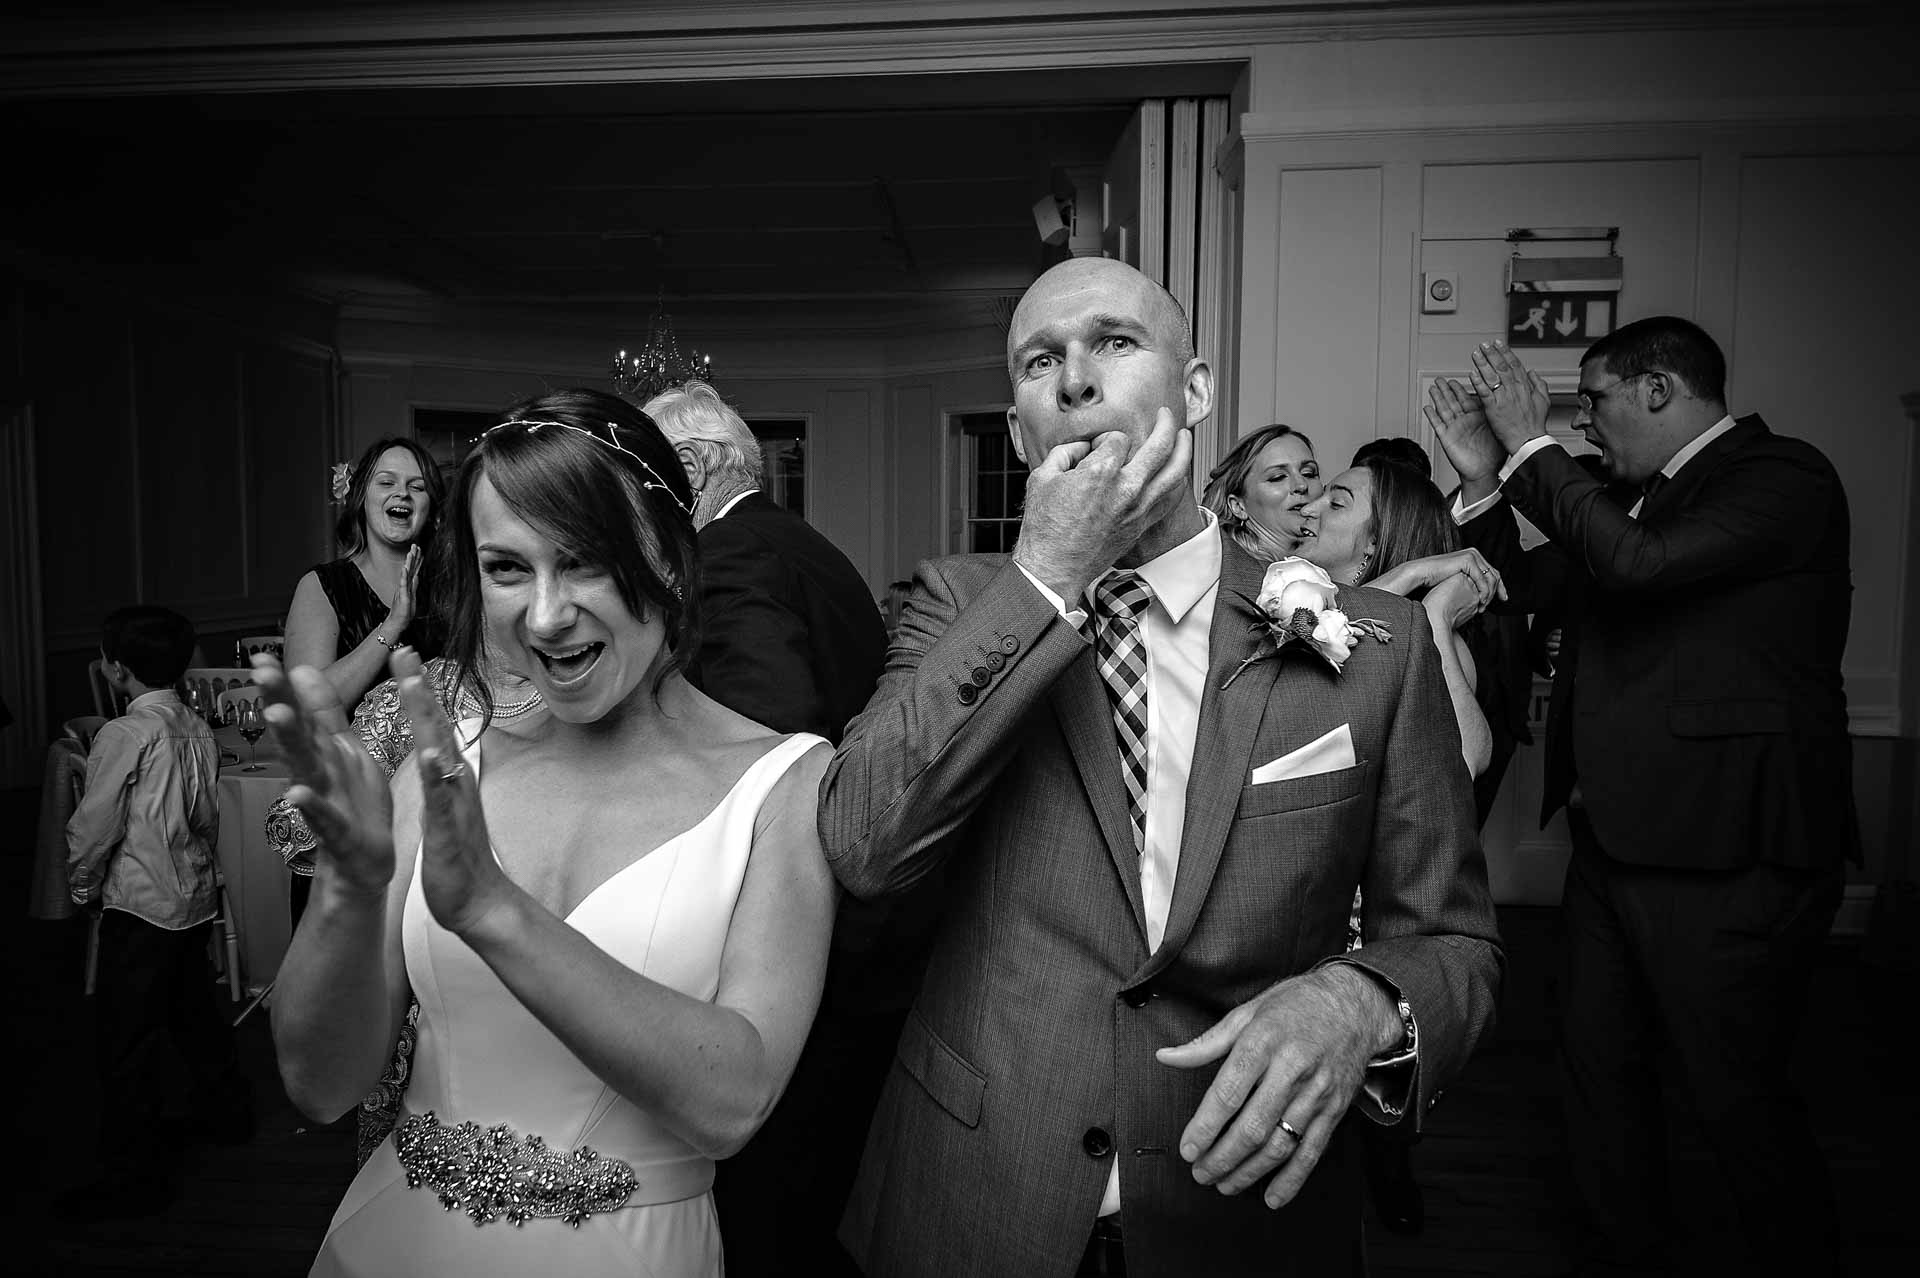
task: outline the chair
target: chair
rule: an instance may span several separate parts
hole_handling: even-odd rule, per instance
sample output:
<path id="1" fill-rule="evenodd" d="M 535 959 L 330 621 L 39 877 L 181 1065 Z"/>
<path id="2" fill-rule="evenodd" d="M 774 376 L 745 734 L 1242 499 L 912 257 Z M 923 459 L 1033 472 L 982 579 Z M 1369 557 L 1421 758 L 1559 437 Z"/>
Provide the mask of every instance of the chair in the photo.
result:
<path id="1" fill-rule="evenodd" d="M 233 688 L 253 687 L 250 669 L 202 667 L 187 669 L 182 676 L 180 685 L 184 699 L 192 691 L 198 689 L 203 712 L 210 714 L 214 712 L 221 694 Z"/>
<path id="2" fill-rule="evenodd" d="M 250 685 L 243 687 L 230 687 L 226 691 L 219 693 L 214 703 L 222 723 L 228 723 L 237 718 L 237 707 L 240 702 L 249 702 L 257 711 L 262 705 L 262 694 L 259 685 Z"/>
<path id="3" fill-rule="evenodd" d="M 62 726 L 60 736 L 77 744 L 82 755 L 90 750 L 92 741 L 108 720 L 98 715 L 82 715 L 66 721 Z"/>
<path id="4" fill-rule="evenodd" d="M 82 911 L 71 900 L 68 872 L 70 852 L 66 828 L 74 812 L 78 788 L 73 782 L 77 773 L 84 785 L 87 751 L 75 736 L 63 733 L 48 742 L 41 782 L 39 810 L 34 836 L 29 914 L 34 919 L 50 921 L 71 920 Z"/>
<path id="5" fill-rule="evenodd" d="M 91 909 L 89 913 L 87 942 L 84 967 L 84 995 L 90 997 L 95 991 L 98 962 L 98 952 L 102 913 L 100 909 Z M 84 795 L 85 785 L 85 769 L 77 769 L 69 775 L 69 780 L 73 809 L 77 811 Z"/>
<path id="6" fill-rule="evenodd" d="M 216 972 L 224 974 L 231 1001 L 238 1002 L 242 996 L 242 987 L 237 930 L 233 910 L 223 874 L 215 863 L 215 881 L 217 892 L 218 912 L 214 921 L 216 925 L 214 935 L 220 938 L 224 956 L 217 947 L 213 958 Z"/>
<path id="7" fill-rule="evenodd" d="M 111 685 L 105 677 L 102 658 L 95 658 L 88 663 L 88 673 L 95 713 L 103 719 L 111 719 L 125 713 L 128 699 Z"/>
<path id="8" fill-rule="evenodd" d="M 278 658 L 284 658 L 284 636 L 279 634 L 272 635 L 244 636 L 236 641 L 236 659 L 239 665 L 250 666 L 252 656 L 261 652 L 267 652 Z"/>

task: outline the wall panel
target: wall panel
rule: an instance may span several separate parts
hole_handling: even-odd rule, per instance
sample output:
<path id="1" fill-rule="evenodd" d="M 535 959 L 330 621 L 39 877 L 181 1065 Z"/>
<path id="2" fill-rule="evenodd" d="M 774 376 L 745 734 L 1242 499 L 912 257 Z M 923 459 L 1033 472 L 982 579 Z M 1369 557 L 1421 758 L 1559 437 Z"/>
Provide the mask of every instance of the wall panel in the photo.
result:
<path id="1" fill-rule="evenodd" d="M 934 385 L 918 380 L 893 386 L 890 398 L 890 419 L 887 425 L 892 463 L 888 486 L 893 514 L 883 559 L 885 581 L 907 578 L 918 558 L 934 553 L 940 542 L 945 503 L 941 488 L 942 431 Z"/>
<path id="2" fill-rule="evenodd" d="M 1273 349 L 1265 355 L 1271 366 L 1275 417 L 1306 430 L 1328 458 L 1348 456 L 1360 442 L 1375 435 L 1381 294 L 1383 172 L 1376 167 L 1341 169 L 1288 169 L 1281 174 L 1278 223 L 1277 306 Z M 1249 417 L 1242 421 L 1242 433 L 1266 423 Z"/>
<path id="3" fill-rule="evenodd" d="M 810 521 L 848 556 L 871 584 L 881 573 L 879 547 L 875 545 L 869 506 L 884 499 L 882 494 L 871 491 L 870 451 L 876 424 L 874 419 L 878 388 L 828 388 L 824 420 L 816 420 L 808 436 L 808 466 L 814 497 L 810 499 Z"/>
<path id="4" fill-rule="evenodd" d="M 1854 601 L 1847 669 L 1858 728 L 1885 733 L 1914 728 L 1896 724 L 1903 598 L 1909 555 L 1907 513 L 1916 496 L 1908 487 L 1913 432 L 1899 397 L 1920 387 L 1920 325 L 1912 310 L 1920 296 L 1920 241 L 1914 237 L 1911 208 L 1888 193 L 1920 191 L 1920 158 L 1911 155 L 1749 156 L 1742 167 L 1736 323 L 1730 350 L 1730 394 L 1735 411 L 1760 412 L 1775 431 L 1808 439 L 1834 462 L 1847 489 L 1853 520 Z"/>
<path id="5" fill-rule="evenodd" d="M 1695 315 L 1700 227 L 1700 164 L 1692 156 L 1655 160 L 1592 160 L 1428 165 L 1426 170 L 1421 224 L 1423 272 L 1452 271 L 1458 276 L 1458 311 L 1418 317 L 1418 366 L 1430 370 L 1460 369 L 1475 342 L 1506 335 L 1506 266 L 1514 248 L 1505 239 L 1508 228 L 1619 227 L 1617 250 L 1626 261 L 1618 314 L 1621 321 L 1657 314 Z M 1585 342 L 1566 347 L 1528 348 L 1523 357 L 1536 369 L 1575 369 Z M 1604 240 L 1528 246 L 1529 255 L 1575 256 L 1605 253 Z"/>
<path id="6" fill-rule="evenodd" d="M 100 619 L 113 607 L 140 599 L 142 485 L 138 473 L 138 439 L 133 412 L 129 335 L 125 317 L 61 294 L 37 296 L 25 334 L 27 384 L 35 409 L 44 618 L 50 640 L 97 647 Z"/>
<path id="7" fill-rule="evenodd" d="M 247 526 L 246 434 L 240 406 L 241 355 L 232 341 L 199 325 L 156 321 L 136 328 L 135 398 L 140 444 L 141 525 L 139 538 L 144 599 L 177 608 L 191 617 L 211 609 L 227 614 L 248 592 L 243 544 Z"/>
<path id="8" fill-rule="evenodd" d="M 325 359 L 269 347 L 255 350 L 248 360 L 247 410 L 250 460 L 249 574 L 253 599 L 269 605 L 275 618 L 283 617 L 299 577 L 321 558 L 330 557 L 333 510 L 328 503 L 333 386 L 329 363 Z"/>

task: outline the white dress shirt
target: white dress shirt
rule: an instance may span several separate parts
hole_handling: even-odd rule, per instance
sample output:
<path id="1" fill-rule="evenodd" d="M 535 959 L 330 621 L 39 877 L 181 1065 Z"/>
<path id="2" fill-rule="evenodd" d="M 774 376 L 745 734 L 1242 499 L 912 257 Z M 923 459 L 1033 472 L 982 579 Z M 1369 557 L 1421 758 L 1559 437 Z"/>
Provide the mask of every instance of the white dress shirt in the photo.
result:
<path id="1" fill-rule="evenodd" d="M 1158 948 L 1164 936 L 1178 867 L 1185 820 L 1185 804 L 1210 653 L 1210 634 L 1223 554 L 1213 514 L 1202 509 L 1206 525 L 1199 534 L 1135 569 L 1153 590 L 1153 599 L 1145 615 L 1144 642 L 1147 660 L 1147 786 L 1145 847 L 1140 857 L 1141 888 L 1150 951 Z M 1087 607 L 1068 610 L 1059 596 L 1027 572 L 1028 578 L 1070 623 L 1084 628 L 1093 597 L 1093 585 L 1086 592 Z M 1117 1154 L 1099 1213 L 1107 1216 L 1121 1209 Z"/>
<path id="2" fill-rule="evenodd" d="M 147 691 L 131 701 L 125 714 L 109 721 L 97 732 L 87 756 L 85 795 L 67 823 L 69 890 L 77 903 L 99 895 L 103 908 L 123 911 L 163 930 L 178 931 L 206 922 L 216 914 L 215 850 L 219 821 L 217 786 L 220 751 L 206 723 L 183 704 L 171 687 Z"/>

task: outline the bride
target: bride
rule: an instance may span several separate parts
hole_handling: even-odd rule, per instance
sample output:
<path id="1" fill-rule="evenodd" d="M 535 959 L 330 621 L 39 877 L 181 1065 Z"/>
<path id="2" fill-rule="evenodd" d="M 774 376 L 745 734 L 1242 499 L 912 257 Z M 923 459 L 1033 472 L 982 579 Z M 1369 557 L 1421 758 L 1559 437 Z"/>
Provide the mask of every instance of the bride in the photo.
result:
<path id="1" fill-rule="evenodd" d="M 412 990 L 421 1007 L 413 1073 L 399 1127 L 348 1188 L 313 1267 L 313 1274 L 719 1274 L 723 1261 L 710 1192 L 714 1161 L 739 1149 L 772 1109 L 792 1070 L 819 999 L 835 895 L 815 830 L 816 793 L 830 751 L 817 736 L 781 737 L 703 696 L 680 675 L 680 656 L 697 648 L 697 567 L 688 486 L 670 448 L 645 415 L 598 391 L 568 391 L 529 402 L 484 437 L 460 469 L 450 501 L 450 652 L 482 706 L 490 700 L 478 673 L 483 646 L 529 678 L 549 708 L 545 723 L 519 735 L 489 729 L 486 716 L 451 725 L 406 651 L 392 661 L 419 747 L 389 792 L 377 766 L 348 733 L 340 701 L 317 671 L 257 663 L 295 778 L 292 795 L 320 841 L 313 898 L 283 965 L 273 1010 L 275 1043 L 289 1097 L 316 1119 L 344 1114 L 378 1079 Z"/>

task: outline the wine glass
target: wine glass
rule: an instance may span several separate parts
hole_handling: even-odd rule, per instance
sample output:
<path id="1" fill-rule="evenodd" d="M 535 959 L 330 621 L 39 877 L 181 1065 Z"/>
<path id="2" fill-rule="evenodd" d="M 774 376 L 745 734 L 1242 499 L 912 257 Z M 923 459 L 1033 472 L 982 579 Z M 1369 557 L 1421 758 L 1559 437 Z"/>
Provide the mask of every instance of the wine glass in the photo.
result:
<path id="1" fill-rule="evenodd" d="M 200 681 L 191 680 L 186 683 L 186 704 L 195 716 L 203 721 L 209 721 L 209 715 L 206 699 L 202 693 Z"/>
<path id="2" fill-rule="evenodd" d="M 257 702 L 236 698 L 235 708 L 239 733 L 250 746 L 249 763 L 240 770 L 246 773 L 264 770 L 257 762 L 257 742 L 265 731 L 266 725 Z"/>

